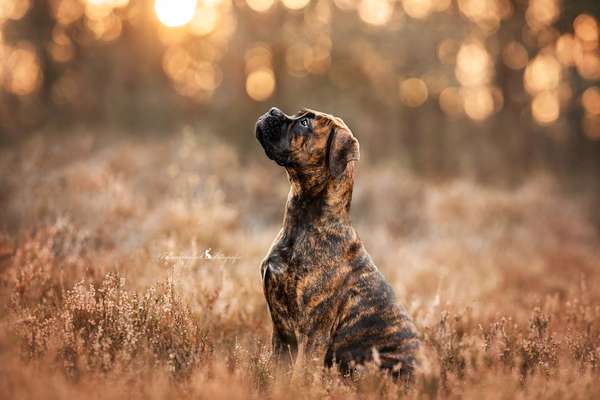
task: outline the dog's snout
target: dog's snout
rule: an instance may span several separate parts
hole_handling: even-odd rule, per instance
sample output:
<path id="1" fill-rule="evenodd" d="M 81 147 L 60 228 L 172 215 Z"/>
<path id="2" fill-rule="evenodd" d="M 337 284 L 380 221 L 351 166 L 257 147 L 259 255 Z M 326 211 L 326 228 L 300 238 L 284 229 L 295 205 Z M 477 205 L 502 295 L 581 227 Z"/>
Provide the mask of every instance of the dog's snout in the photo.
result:
<path id="1" fill-rule="evenodd" d="M 284 129 L 286 128 L 289 117 L 278 108 L 276 107 L 272 107 L 263 114 L 257 120 L 255 132 L 256 132 L 256 137 L 264 149 L 268 158 L 276 161 L 279 165 L 283 165 L 286 161 L 286 157 L 283 153 L 287 150 L 285 142 Z"/>
<path id="2" fill-rule="evenodd" d="M 276 107 L 272 107 L 271 109 L 270 107 L 269 114 L 272 116 L 279 117 L 283 116 L 283 112 Z"/>

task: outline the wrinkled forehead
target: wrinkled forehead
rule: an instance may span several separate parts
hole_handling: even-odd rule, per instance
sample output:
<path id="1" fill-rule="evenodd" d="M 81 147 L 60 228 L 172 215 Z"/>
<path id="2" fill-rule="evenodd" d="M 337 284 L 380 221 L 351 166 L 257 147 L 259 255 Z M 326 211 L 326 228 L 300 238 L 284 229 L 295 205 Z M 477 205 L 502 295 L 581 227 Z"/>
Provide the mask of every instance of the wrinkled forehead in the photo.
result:
<path id="1" fill-rule="evenodd" d="M 325 113 L 310 109 L 304 108 L 295 115 L 295 117 L 301 117 L 308 116 L 314 118 L 315 121 L 318 128 L 328 129 L 335 128 L 341 128 L 349 130 L 347 126 L 341 118 Z"/>

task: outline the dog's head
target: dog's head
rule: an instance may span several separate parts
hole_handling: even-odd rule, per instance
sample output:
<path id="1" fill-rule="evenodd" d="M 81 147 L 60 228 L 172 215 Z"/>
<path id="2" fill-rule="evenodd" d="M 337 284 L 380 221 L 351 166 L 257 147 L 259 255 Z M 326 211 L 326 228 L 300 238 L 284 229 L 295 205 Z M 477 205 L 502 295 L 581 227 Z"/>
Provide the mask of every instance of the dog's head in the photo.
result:
<path id="1" fill-rule="evenodd" d="M 260 116 L 256 124 L 256 137 L 264 149 L 267 156 L 278 164 L 285 167 L 291 175 L 299 175 L 315 179 L 342 179 L 345 175 L 348 163 L 359 159 L 359 143 L 345 123 L 340 118 L 313 110 L 305 109 L 292 116 L 287 115 L 277 108 L 273 107 L 266 113 Z"/>

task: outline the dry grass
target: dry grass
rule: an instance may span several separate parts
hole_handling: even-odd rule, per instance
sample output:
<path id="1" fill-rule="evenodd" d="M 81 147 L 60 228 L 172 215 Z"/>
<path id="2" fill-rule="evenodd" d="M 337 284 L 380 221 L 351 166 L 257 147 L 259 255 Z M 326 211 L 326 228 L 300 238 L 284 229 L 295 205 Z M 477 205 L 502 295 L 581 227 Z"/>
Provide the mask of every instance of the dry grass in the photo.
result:
<path id="1" fill-rule="evenodd" d="M 361 167 L 353 205 L 354 220 L 366 246 L 416 320 L 425 342 L 422 371 L 412 389 L 401 388 L 373 371 L 349 382 L 311 360 L 293 374 L 276 369 L 270 358 L 270 323 L 260 285 L 258 266 L 278 228 L 288 184 L 281 171 L 264 161 L 240 160 L 235 151 L 213 139 L 187 131 L 169 138 L 138 141 L 86 134 L 60 139 L 40 136 L 0 153 L 0 216 L 5 231 L 0 238 L 0 393 L 11 399 L 84 397 L 105 398 L 368 398 L 597 398 L 600 388 L 600 240 L 588 214 L 593 203 L 582 194 L 565 194 L 550 177 L 532 177 L 522 187 L 506 190 L 483 187 L 465 179 L 435 184 L 401 173 L 395 166 Z M 213 255 L 240 256 L 239 260 L 176 260 L 164 255 L 202 255 L 207 248 Z"/>

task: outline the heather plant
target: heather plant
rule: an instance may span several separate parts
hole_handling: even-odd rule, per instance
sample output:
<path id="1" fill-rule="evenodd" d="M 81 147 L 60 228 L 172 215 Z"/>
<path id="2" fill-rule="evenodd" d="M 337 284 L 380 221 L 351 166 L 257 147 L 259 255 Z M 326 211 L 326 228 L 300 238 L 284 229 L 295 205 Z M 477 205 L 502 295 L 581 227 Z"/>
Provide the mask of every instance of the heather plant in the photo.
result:
<path id="1" fill-rule="evenodd" d="M 348 378 L 325 368 L 310 354 L 289 368 L 274 363 L 270 348 L 270 324 L 257 269 L 282 217 L 268 208 L 285 200 L 287 183 L 261 163 L 250 163 L 234 175 L 227 166 L 242 163 L 228 147 L 220 144 L 213 153 L 188 131 L 182 135 L 140 147 L 111 137 L 87 152 L 85 159 L 69 160 L 69 153 L 80 143 L 63 143 L 64 149 L 39 160 L 50 179 L 41 179 L 33 169 L 17 162 L 11 174 L 0 177 L 10 188 L 11 196 L 1 198 L 0 214 L 10 221 L 0 239 L 0 391 L 9 398 L 229 398 L 315 399 L 326 398 L 525 398 L 593 398 L 600 390 L 600 298 L 597 294 L 600 240 L 588 212 L 592 203 L 588 193 L 566 195 L 549 176 L 539 176 L 514 189 L 485 187 L 465 179 L 433 184 L 413 175 L 392 174 L 387 167 L 368 165 L 361 168 L 354 205 L 356 222 L 372 255 L 414 317 L 423 341 L 419 373 L 411 385 L 399 385 L 377 371 L 376 362 Z M 35 159 L 32 148 L 43 154 L 49 144 L 33 141 L 18 149 L 24 159 Z M 398 200 L 404 217 L 388 219 L 381 209 L 392 209 Z M 59 194 L 53 187 L 63 180 L 66 186 Z M 217 256 L 238 256 L 228 262 Z M 255 177 L 269 175 L 272 183 Z M 23 201 L 31 191 L 37 198 Z"/>

